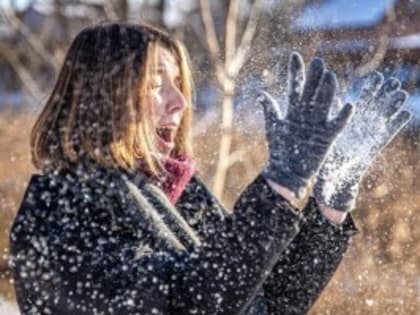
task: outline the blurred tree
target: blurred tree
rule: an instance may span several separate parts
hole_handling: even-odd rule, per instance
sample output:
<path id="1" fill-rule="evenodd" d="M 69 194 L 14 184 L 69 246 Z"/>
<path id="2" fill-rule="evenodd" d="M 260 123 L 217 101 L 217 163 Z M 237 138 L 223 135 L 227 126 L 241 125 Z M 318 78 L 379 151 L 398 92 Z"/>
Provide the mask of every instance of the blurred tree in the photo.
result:
<path id="1" fill-rule="evenodd" d="M 80 31 L 81 27 L 103 20 L 127 20 L 130 10 L 128 0 L 100 0 L 96 1 L 76 0 L 61 0 L 39 1 L 34 0 L 30 2 L 26 8 L 20 11 L 16 6 L 15 2 L 11 3 L 11 8 L 0 7 L 0 27 L 8 31 L 9 36 L 3 36 L 0 42 L 0 55 L 3 59 L 14 71 L 26 91 L 31 97 L 31 102 L 38 106 L 44 100 L 58 72 L 67 49 L 73 37 Z"/>
<path id="2" fill-rule="evenodd" d="M 256 0 L 251 3 L 237 0 L 226 1 L 223 5 L 227 8 L 227 13 L 225 16 L 224 30 L 218 35 L 213 11 L 209 1 L 200 0 L 200 10 L 205 32 L 206 42 L 214 70 L 216 79 L 222 90 L 221 119 L 221 136 L 215 173 L 213 180 L 213 192 L 217 197 L 222 198 L 226 179 L 226 175 L 230 166 L 244 153 L 243 148 L 241 151 L 231 152 L 232 139 L 233 133 L 234 110 L 233 105 L 235 90 L 235 80 L 247 59 L 255 33 L 262 3 L 262 0 Z M 242 17 L 241 13 L 245 12 L 243 6 L 247 4 L 251 6 L 248 14 Z M 241 18 L 245 18 L 246 21 L 241 28 Z M 224 42 L 224 48 L 220 45 Z M 222 38 L 221 43 L 218 38 Z"/>

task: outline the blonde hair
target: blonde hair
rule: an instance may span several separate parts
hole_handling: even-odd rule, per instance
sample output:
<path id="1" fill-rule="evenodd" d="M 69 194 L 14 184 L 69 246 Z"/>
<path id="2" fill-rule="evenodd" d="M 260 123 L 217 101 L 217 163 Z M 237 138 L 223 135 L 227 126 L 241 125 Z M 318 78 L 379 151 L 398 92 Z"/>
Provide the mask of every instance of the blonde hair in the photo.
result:
<path id="1" fill-rule="evenodd" d="M 149 26 L 117 23 L 91 26 L 85 29 L 77 35 L 68 51 L 54 88 L 34 126 L 31 135 L 31 150 L 33 162 L 38 169 L 55 168 L 64 168 L 88 158 L 105 167 L 118 168 L 131 171 L 136 169 L 140 160 L 152 174 L 157 175 L 163 168 L 151 152 L 156 152 L 153 134 L 156 132 L 150 122 L 150 105 L 145 102 L 149 88 L 150 72 L 154 65 L 158 47 L 166 48 L 175 56 L 179 63 L 181 78 L 181 90 L 188 104 L 183 114 L 175 141 L 174 155 L 192 155 L 190 136 L 190 129 L 192 117 L 192 83 L 188 56 L 183 45 L 162 32 Z"/>

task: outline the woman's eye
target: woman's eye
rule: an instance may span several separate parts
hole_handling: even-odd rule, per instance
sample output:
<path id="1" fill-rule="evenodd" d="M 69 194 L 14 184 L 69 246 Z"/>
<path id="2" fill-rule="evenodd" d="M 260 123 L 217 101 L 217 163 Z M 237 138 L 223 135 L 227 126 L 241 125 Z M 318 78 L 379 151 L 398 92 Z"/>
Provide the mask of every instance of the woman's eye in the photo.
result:
<path id="1" fill-rule="evenodd" d="M 161 83 L 163 82 L 152 82 L 151 85 L 151 89 L 157 91 L 155 90 L 160 90 L 163 84 Z"/>
<path id="2" fill-rule="evenodd" d="M 150 82 L 151 89 L 157 89 L 161 87 L 163 82 L 161 75 L 157 74 L 152 76 Z"/>

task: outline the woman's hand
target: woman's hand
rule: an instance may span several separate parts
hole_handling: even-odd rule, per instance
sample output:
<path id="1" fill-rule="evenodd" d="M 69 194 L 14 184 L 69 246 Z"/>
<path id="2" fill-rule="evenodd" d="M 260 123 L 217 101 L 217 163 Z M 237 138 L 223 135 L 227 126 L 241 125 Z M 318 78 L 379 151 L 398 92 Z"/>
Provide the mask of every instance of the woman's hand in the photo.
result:
<path id="1" fill-rule="evenodd" d="M 310 65 L 306 80 L 303 59 L 298 53 L 292 53 L 289 63 L 288 88 L 288 105 L 287 112 L 284 118 L 280 117 L 280 111 L 278 103 L 268 93 L 263 91 L 257 100 L 264 108 L 266 136 L 269 149 L 269 159 L 263 171 L 265 177 L 289 189 L 299 198 L 303 195 L 310 179 L 318 170 L 335 138 L 345 125 L 352 112 L 352 105 L 348 103 L 332 121 L 327 119 L 336 91 L 337 84 L 335 74 L 326 70 L 322 59 L 314 58 Z"/>
<path id="2" fill-rule="evenodd" d="M 406 99 L 408 94 L 400 89 L 401 83 L 395 78 L 390 78 L 383 83 L 383 77 L 380 73 L 375 71 L 367 77 L 355 109 L 355 113 L 350 122 L 339 136 L 321 169 L 314 187 L 314 195 L 318 202 L 332 208 L 346 212 L 353 209 L 362 177 L 379 153 L 394 137 L 410 119 L 411 113 L 401 108 Z"/>

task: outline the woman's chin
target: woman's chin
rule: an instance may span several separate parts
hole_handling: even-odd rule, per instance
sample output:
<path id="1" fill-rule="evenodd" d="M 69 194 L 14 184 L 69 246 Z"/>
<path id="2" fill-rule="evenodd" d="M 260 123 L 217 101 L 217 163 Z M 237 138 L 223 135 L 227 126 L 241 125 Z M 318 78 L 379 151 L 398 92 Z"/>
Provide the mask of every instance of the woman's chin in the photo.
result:
<path id="1" fill-rule="evenodd" d="M 174 142 L 167 142 L 160 138 L 161 137 L 156 137 L 158 138 L 157 144 L 159 151 L 159 153 L 165 156 L 169 156 L 171 152 L 174 148 L 175 146 Z"/>

